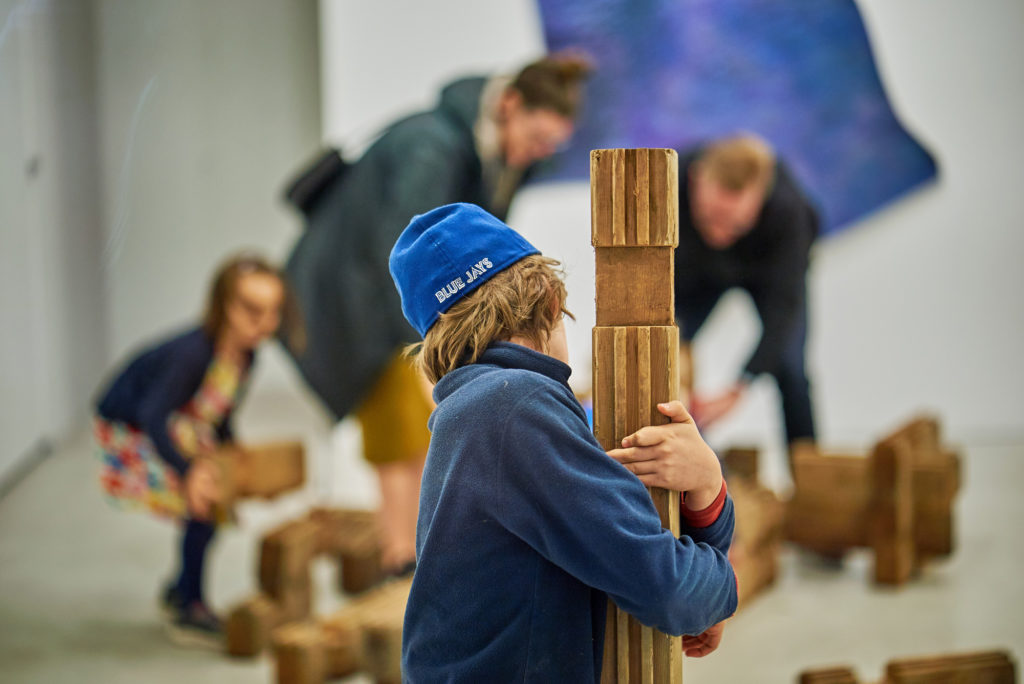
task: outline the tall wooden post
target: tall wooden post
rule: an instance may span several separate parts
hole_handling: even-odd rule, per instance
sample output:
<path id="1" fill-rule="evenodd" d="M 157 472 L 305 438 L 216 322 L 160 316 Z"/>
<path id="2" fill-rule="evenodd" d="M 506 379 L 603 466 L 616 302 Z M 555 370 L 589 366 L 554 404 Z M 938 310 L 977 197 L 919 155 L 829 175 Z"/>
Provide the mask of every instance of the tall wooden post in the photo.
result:
<path id="1" fill-rule="evenodd" d="M 655 405 L 676 398 L 679 390 L 678 361 L 678 332 L 674 321 L 673 249 L 678 243 L 678 161 L 676 151 L 660 149 L 616 149 L 591 151 L 592 240 L 596 259 L 596 326 L 593 331 L 594 432 L 604 449 L 616 448 L 625 436 L 644 426 L 668 422 Z M 645 627 L 609 602 L 602 681 L 621 683 L 682 683 L 681 640 Z M 651 487 L 650 492 L 664 527 L 679 535 L 679 493 Z"/>

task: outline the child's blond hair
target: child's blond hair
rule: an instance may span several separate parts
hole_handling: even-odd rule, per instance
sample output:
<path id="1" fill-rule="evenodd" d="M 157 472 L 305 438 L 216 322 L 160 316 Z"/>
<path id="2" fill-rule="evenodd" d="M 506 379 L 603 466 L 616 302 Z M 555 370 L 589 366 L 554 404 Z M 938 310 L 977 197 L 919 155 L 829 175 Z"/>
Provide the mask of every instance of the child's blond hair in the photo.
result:
<path id="1" fill-rule="evenodd" d="M 423 341 L 407 348 L 405 354 L 416 357 L 416 363 L 431 383 L 435 383 L 446 374 L 461 366 L 475 363 L 491 342 L 508 340 L 515 336 L 523 337 L 538 349 L 545 349 L 550 334 L 563 314 L 574 318 L 565 307 L 566 293 L 558 260 L 531 254 L 492 277 L 443 313 L 427 332 Z"/>

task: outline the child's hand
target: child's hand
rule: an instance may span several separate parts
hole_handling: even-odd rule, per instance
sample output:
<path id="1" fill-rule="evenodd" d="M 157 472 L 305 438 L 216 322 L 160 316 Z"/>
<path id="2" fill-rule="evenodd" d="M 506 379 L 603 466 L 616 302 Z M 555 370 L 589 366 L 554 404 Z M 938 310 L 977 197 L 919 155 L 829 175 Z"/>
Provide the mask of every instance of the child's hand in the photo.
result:
<path id="1" fill-rule="evenodd" d="M 687 657 L 702 657 L 711 653 L 719 646 L 724 628 L 725 620 L 711 627 L 701 634 L 696 636 L 690 636 L 684 635 L 682 638 L 682 647 L 684 652 Z"/>
<path id="2" fill-rule="evenodd" d="M 665 425 L 644 427 L 623 439 L 623 448 L 611 450 L 608 454 L 636 475 L 644 484 L 687 493 L 686 506 L 692 510 L 701 510 L 711 504 L 721 490 L 722 480 L 721 466 L 716 456 L 700 435 L 694 422 L 680 401 L 658 404 L 659 411 L 673 422 Z"/>
<path id="3" fill-rule="evenodd" d="M 191 466 L 186 474 L 185 485 L 185 499 L 188 512 L 193 518 L 201 520 L 209 519 L 212 512 L 212 506 L 220 499 L 219 473 L 215 464 L 210 460 L 203 458 L 198 458 Z"/>

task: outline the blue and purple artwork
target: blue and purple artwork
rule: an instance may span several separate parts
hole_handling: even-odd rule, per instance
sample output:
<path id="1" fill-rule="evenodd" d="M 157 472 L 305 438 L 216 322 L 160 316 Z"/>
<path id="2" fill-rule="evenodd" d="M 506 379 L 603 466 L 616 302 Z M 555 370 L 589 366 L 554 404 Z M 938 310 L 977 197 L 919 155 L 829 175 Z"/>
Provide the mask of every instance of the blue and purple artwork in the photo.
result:
<path id="1" fill-rule="evenodd" d="M 555 159 L 547 178 L 587 179 L 590 149 L 625 147 L 668 147 L 680 150 L 711 139 L 743 131 L 757 133 L 773 144 L 823 211 L 825 233 L 835 231 L 935 177 L 937 168 L 931 155 L 905 131 L 895 117 L 881 85 L 862 19 L 853 0 L 539 0 L 548 49 L 580 49 L 594 59 L 596 70 L 588 85 L 585 107 L 571 147 Z"/>

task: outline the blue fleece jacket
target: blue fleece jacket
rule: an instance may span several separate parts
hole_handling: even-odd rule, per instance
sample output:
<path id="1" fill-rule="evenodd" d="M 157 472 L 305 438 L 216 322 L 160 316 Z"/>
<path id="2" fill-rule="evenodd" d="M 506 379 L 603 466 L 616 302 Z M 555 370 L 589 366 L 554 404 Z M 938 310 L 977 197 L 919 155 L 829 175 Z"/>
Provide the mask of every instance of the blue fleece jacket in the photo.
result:
<path id="1" fill-rule="evenodd" d="M 201 328 L 194 328 L 141 352 L 118 374 L 102 394 L 97 404 L 97 413 L 104 419 L 122 422 L 141 430 L 149 436 L 160 457 L 180 475 L 184 475 L 191 462 L 177 450 L 169 434 L 167 423 L 172 413 L 187 404 L 199 389 L 215 353 L 214 340 Z M 233 410 L 229 409 L 215 429 L 221 442 L 232 441 L 231 419 Z M 250 352 L 246 358 L 242 381 L 239 386 L 239 393 L 253 361 L 254 355 Z"/>
<path id="2" fill-rule="evenodd" d="M 600 681 L 607 597 L 648 625 L 673 634 L 697 634 L 733 614 L 737 601 L 735 578 L 726 556 L 733 529 L 733 507 L 728 498 L 716 522 L 705 528 L 686 528 L 679 539 L 663 528 L 647 490 L 634 475 L 605 454 L 589 430 L 584 412 L 567 384 L 570 368 L 556 359 L 510 343 L 494 343 L 476 363 L 454 370 L 439 381 L 433 393 L 438 404 L 430 420 L 432 437 L 423 476 L 417 534 L 418 563 L 405 616 L 403 640 L 403 674 L 407 682 Z"/>

